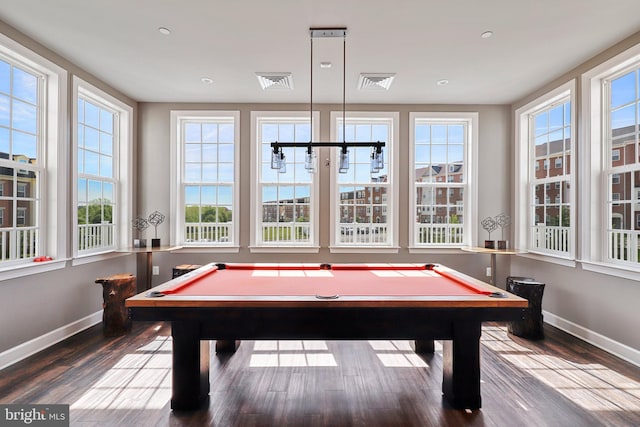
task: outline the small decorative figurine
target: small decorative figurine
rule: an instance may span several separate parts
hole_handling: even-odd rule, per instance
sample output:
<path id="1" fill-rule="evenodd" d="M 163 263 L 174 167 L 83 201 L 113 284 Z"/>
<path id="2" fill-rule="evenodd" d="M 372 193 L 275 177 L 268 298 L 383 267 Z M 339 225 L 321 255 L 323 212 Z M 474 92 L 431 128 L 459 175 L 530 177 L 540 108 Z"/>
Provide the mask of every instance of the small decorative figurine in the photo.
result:
<path id="1" fill-rule="evenodd" d="M 152 247 L 160 247 L 160 238 L 157 237 L 157 227 L 164 222 L 166 216 L 158 211 L 154 211 L 153 213 L 149 215 L 147 222 L 155 227 L 155 238 L 152 239 Z"/>
<path id="2" fill-rule="evenodd" d="M 498 225 L 496 221 L 492 218 L 488 217 L 484 219 L 481 222 L 482 227 L 488 232 L 489 236 L 489 240 L 485 240 L 485 248 L 494 249 L 495 249 L 495 241 L 491 239 L 491 232 L 495 231 L 498 227 Z"/>
<path id="3" fill-rule="evenodd" d="M 138 217 L 132 220 L 132 225 L 134 229 L 138 231 L 138 235 L 149 227 L 149 223 L 146 219 L 141 217 Z M 134 239 L 134 247 L 142 248 L 146 247 L 146 239 Z"/>
<path id="4" fill-rule="evenodd" d="M 495 217 L 495 221 L 497 225 L 501 228 L 501 240 L 498 240 L 498 249 L 507 249 L 508 245 L 506 240 L 504 238 L 504 228 L 508 227 L 511 223 L 511 217 L 502 213 Z"/>

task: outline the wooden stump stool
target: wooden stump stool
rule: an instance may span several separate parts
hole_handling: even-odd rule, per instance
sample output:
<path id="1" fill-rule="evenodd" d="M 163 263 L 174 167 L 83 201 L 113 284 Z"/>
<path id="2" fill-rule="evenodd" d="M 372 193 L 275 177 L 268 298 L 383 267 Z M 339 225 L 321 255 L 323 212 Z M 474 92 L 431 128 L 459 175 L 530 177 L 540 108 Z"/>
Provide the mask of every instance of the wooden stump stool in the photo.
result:
<path id="1" fill-rule="evenodd" d="M 201 267 L 201 265 L 182 264 L 177 266 L 173 268 L 172 273 L 172 278 L 175 278 L 181 276 Z"/>
<path id="2" fill-rule="evenodd" d="M 126 299 L 136 294 L 136 276 L 132 274 L 126 273 L 96 279 L 95 282 L 103 285 L 103 334 L 108 337 L 126 334 L 131 328 L 131 320 L 125 304 Z"/>
<path id="3" fill-rule="evenodd" d="M 521 337 L 532 339 L 544 339 L 542 307 L 542 302 L 545 284 L 534 280 L 530 278 L 516 277 L 507 277 L 507 291 L 519 296 L 528 300 L 529 305 L 524 314 L 524 319 L 519 321 L 513 321 L 508 323 L 508 332 Z"/>

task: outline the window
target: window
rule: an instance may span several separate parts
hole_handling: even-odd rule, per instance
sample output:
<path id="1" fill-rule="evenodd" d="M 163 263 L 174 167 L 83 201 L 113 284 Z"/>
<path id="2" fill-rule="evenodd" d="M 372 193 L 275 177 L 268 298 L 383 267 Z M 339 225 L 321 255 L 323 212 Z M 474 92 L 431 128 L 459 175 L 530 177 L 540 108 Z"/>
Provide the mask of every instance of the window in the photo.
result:
<path id="1" fill-rule="evenodd" d="M 313 126 L 308 112 L 252 112 L 252 160 L 255 186 L 252 190 L 252 250 L 275 250 L 280 251 L 288 249 L 318 251 L 317 235 L 318 195 L 316 174 L 311 173 L 305 169 L 306 148 L 296 147 L 283 148 L 286 164 L 285 170 L 271 169 L 272 142 L 309 142 L 313 139 L 317 141 L 317 132 L 316 125 L 319 116 L 314 113 Z"/>
<path id="2" fill-rule="evenodd" d="M 4 36 L 0 34 L 0 188 L 0 209 L 2 213 L 2 226 L 0 230 L 0 270 L 10 270 L 31 263 L 32 258 L 44 254 L 54 257 L 64 256 L 65 244 L 65 229 L 64 216 L 60 212 L 65 206 L 66 189 L 64 184 L 65 170 L 58 163 L 63 147 L 59 142 L 63 140 L 65 117 L 66 73 L 59 67 Z M 6 277 L 16 277 L 11 273 L 7 273 Z"/>
<path id="3" fill-rule="evenodd" d="M 637 278 L 638 264 L 640 260 L 640 229 L 635 218 L 640 211 L 635 192 L 640 186 L 640 143 L 638 111 L 640 84 L 640 45 L 636 45 L 583 74 L 582 79 L 585 134 L 584 182 L 589 190 L 581 198 L 581 221 L 585 226 L 585 230 L 599 230 L 599 233 L 583 232 L 582 256 L 588 263 L 583 264 L 585 269 L 633 279 Z"/>
<path id="4" fill-rule="evenodd" d="M 574 93 L 574 83 L 570 82 L 519 109 L 516 113 L 518 152 L 517 175 L 521 188 L 527 192 L 517 192 L 517 206 L 515 218 L 520 220 L 515 224 L 516 234 L 516 246 L 527 248 L 529 252 L 558 258 L 573 259 L 575 232 L 573 227 L 575 214 L 573 189 L 572 156 L 574 115 L 572 109 Z M 543 169 L 535 167 L 540 161 L 545 165 Z M 552 159 L 554 163 L 554 168 L 548 167 Z"/>
<path id="5" fill-rule="evenodd" d="M 339 159 L 341 148 L 331 148 L 332 218 L 331 238 L 333 251 L 339 251 L 343 248 L 364 251 L 386 250 L 397 251 L 397 181 L 395 174 L 397 128 L 398 113 L 366 113 L 350 112 L 343 123 L 342 113 L 332 112 L 332 135 L 334 141 L 340 141 L 344 139 L 349 142 L 367 142 L 384 141 L 386 144 L 383 150 L 384 166 L 379 172 L 371 173 L 371 147 L 349 147 L 349 167 L 346 173 L 339 173 Z"/>
<path id="6" fill-rule="evenodd" d="M 237 210 L 238 202 L 237 185 L 238 179 L 239 113 L 232 111 L 172 111 L 172 134 L 176 140 L 171 144 L 176 153 L 176 178 L 172 187 L 175 188 L 176 210 L 174 214 L 177 220 L 171 241 L 184 246 L 205 246 L 213 248 L 229 248 L 238 246 L 238 223 Z"/>
<path id="7" fill-rule="evenodd" d="M 605 107 L 603 121 L 606 125 L 603 144 L 611 153 L 611 163 L 606 165 L 603 171 L 608 177 L 611 184 L 606 190 L 612 197 L 607 209 L 610 219 L 608 230 L 608 259 L 617 262 L 640 263 L 638 254 L 640 238 L 640 230 L 634 220 L 640 210 L 637 201 L 637 193 L 640 186 L 640 140 L 638 112 L 640 101 L 639 89 L 640 63 L 603 79 L 604 105 Z"/>
<path id="8" fill-rule="evenodd" d="M 74 115 L 75 203 L 74 256 L 82 256 L 115 250 L 118 246 L 123 247 L 130 246 L 131 226 L 131 167 L 132 109 L 127 105 L 74 76 Z"/>
<path id="9" fill-rule="evenodd" d="M 562 158 L 560 157 L 556 157 L 554 161 L 554 165 L 555 169 L 562 169 L 563 165 Z"/>
<path id="10" fill-rule="evenodd" d="M 416 248 L 443 247 L 458 247 L 472 244 L 472 236 L 476 235 L 475 200 L 476 194 L 474 180 L 476 165 L 473 155 L 477 139 L 478 113 L 411 113 L 410 154 L 412 193 L 411 218 L 410 216 L 412 246 Z"/>
<path id="11" fill-rule="evenodd" d="M 611 159 L 613 162 L 617 162 L 620 161 L 620 150 L 618 149 L 613 149 L 611 153 Z"/>
<path id="12" fill-rule="evenodd" d="M 105 105 L 81 94 L 77 97 L 77 154 L 78 178 L 77 185 L 78 203 L 77 207 L 78 253 L 100 249 L 114 248 L 114 233 L 115 225 L 112 213 L 118 208 L 115 196 L 116 182 L 117 159 L 114 155 L 114 146 L 118 142 L 117 127 L 113 125 L 118 118 L 116 113 Z"/>

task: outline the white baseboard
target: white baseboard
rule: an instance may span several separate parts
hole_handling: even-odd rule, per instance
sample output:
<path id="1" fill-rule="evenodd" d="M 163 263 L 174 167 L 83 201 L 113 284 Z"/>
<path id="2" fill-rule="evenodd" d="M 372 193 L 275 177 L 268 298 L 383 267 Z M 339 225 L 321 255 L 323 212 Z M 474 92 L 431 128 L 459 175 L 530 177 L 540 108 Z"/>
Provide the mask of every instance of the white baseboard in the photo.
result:
<path id="1" fill-rule="evenodd" d="M 583 327 L 546 311 L 543 311 L 544 321 L 549 324 L 568 333 L 635 365 L 640 367 L 640 351 Z"/>
<path id="2" fill-rule="evenodd" d="M 101 322 L 102 320 L 103 310 L 97 312 L 64 326 L 5 351 L 0 354 L 0 369 L 3 369 L 55 344 L 73 335 Z"/>

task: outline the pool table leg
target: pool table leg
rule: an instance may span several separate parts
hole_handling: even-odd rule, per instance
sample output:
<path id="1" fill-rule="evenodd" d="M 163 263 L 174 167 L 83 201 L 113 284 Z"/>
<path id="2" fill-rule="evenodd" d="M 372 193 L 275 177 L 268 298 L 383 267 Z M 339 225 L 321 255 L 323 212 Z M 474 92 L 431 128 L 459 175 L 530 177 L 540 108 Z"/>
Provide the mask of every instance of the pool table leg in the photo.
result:
<path id="1" fill-rule="evenodd" d="M 193 410 L 198 409 L 208 404 L 210 387 L 209 380 L 210 341 L 206 340 L 201 341 L 200 322 L 172 321 L 173 356 L 172 389 L 171 408 L 175 410 Z"/>
<path id="2" fill-rule="evenodd" d="M 215 349 L 215 353 L 235 353 L 239 346 L 241 341 L 239 340 L 216 340 Z"/>
<path id="3" fill-rule="evenodd" d="M 459 409 L 479 409 L 481 405 L 480 382 L 480 348 L 481 322 L 462 321 L 453 323 L 453 340 L 443 340 L 443 393 L 446 400 L 452 407 Z"/>
<path id="4" fill-rule="evenodd" d="M 415 340 L 415 352 L 418 353 L 431 353 L 431 354 L 435 352 L 434 340 Z"/>

